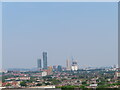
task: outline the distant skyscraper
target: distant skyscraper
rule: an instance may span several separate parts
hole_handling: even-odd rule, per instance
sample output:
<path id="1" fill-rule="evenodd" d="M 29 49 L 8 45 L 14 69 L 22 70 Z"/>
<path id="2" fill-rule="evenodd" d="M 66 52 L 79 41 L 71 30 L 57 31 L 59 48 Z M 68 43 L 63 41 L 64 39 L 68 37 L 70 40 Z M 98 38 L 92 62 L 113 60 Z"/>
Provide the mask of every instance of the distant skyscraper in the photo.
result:
<path id="1" fill-rule="evenodd" d="M 43 52 L 43 69 L 47 69 L 47 52 Z"/>
<path id="2" fill-rule="evenodd" d="M 37 65 L 38 69 L 41 69 L 42 67 L 41 63 L 41 59 L 38 59 L 37 62 L 38 67 Z"/>
<path id="3" fill-rule="evenodd" d="M 55 64 L 53 67 L 53 71 L 57 71 L 57 66 Z"/>
<path id="4" fill-rule="evenodd" d="M 66 70 L 71 70 L 70 61 L 71 60 L 66 60 Z"/>
<path id="5" fill-rule="evenodd" d="M 48 75 L 49 75 L 53 74 L 53 70 L 52 66 L 49 66 L 48 69 L 48 73 L 47 71 Z"/>
<path id="6" fill-rule="evenodd" d="M 57 70 L 57 71 L 61 72 L 62 70 L 62 66 L 58 65 Z"/>

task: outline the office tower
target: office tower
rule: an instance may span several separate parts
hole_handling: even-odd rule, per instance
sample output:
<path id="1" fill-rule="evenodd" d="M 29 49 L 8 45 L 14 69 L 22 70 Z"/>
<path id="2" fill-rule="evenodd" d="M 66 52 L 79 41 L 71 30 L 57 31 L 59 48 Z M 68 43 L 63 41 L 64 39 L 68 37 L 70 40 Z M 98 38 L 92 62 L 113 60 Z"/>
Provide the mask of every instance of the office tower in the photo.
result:
<path id="1" fill-rule="evenodd" d="M 55 64 L 53 67 L 53 71 L 57 71 L 57 66 Z"/>
<path id="2" fill-rule="evenodd" d="M 43 52 L 43 69 L 47 69 L 47 52 Z"/>
<path id="3" fill-rule="evenodd" d="M 77 71 L 78 70 L 78 66 L 77 61 L 73 61 L 72 64 L 71 68 L 73 71 Z"/>
<path id="4" fill-rule="evenodd" d="M 42 68 L 41 63 L 41 59 L 38 59 L 37 61 L 38 69 L 41 69 Z"/>
<path id="5" fill-rule="evenodd" d="M 70 60 L 66 60 L 66 70 L 71 70 L 70 65 Z"/>
<path id="6" fill-rule="evenodd" d="M 62 66 L 58 65 L 57 70 L 57 71 L 61 72 L 62 70 Z"/>
<path id="7" fill-rule="evenodd" d="M 53 70 L 52 66 L 49 66 L 48 69 L 48 73 L 47 71 L 48 75 L 49 75 L 53 74 Z"/>

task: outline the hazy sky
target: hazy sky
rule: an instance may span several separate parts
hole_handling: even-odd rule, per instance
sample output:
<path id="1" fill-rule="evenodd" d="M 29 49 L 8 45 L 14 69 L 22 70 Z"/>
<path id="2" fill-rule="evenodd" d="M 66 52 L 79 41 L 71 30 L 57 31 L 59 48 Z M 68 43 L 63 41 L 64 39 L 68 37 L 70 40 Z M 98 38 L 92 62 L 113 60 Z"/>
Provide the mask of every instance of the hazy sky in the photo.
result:
<path id="1" fill-rule="evenodd" d="M 40 58 L 42 59 L 42 52 L 45 51 L 48 53 L 48 65 L 61 65 L 65 66 L 66 64 L 66 59 L 71 59 L 72 56 L 75 60 L 78 60 L 78 63 L 80 67 L 84 65 L 97 66 L 108 66 L 112 65 L 117 64 L 117 28 L 117 2 L 107 3 L 97 3 L 93 2 L 85 3 L 80 2 L 78 3 L 51 3 L 41 3 L 43 2 L 35 3 L 27 3 L 23 2 L 25 3 L 3 3 L 3 67 L 6 68 L 29 68 L 36 67 L 37 65 L 37 59 Z"/>
<path id="2" fill-rule="evenodd" d="M 2 67 L 2 2 L 0 2 L 0 70 Z"/>

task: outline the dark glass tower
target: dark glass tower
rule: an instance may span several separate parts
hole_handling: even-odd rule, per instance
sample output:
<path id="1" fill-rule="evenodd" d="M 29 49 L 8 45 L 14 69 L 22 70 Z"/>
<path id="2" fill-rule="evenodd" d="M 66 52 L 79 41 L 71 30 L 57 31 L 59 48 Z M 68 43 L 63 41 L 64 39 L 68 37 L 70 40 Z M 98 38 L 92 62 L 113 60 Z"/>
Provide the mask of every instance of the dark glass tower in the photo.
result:
<path id="1" fill-rule="evenodd" d="M 38 59 L 37 61 L 38 69 L 41 69 L 42 68 L 41 63 L 41 59 Z"/>
<path id="2" fill-rule="evenodd" d="M 62 66 L 58 65 L 57 70 L 57 71 L 61 72 L 62 70 Z"/>
<path id="3" fill-rule="evenodd" d="M 43 52 L 43 69 L 47 69 L 47 52 Z"/>

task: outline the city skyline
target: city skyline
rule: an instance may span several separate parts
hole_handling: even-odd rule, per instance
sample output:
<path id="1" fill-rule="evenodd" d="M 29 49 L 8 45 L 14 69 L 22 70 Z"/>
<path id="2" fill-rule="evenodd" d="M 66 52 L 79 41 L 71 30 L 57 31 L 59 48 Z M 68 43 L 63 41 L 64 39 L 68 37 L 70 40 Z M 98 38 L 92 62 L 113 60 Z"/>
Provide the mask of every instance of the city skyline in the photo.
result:
<path id="1" fill-rule="evenodd" d="M 95 2 L 88 3 L 84 3 L 80 2 L 78 3 L 18 3 L 3 3 L 3 68 L 29 68 L 36 67 L 36 61 L 37 59 L 42 57 L 42 52 L 44 51 L 48 53 L 47 59 L 48 61 L 48 66 L 53 65 L 59 65 L 66 66 L 66 60 L 71 58 L 72 56 L 76 60 L 78 60 L 79 65 L 102 66 L 108 66 L 113 65 L 118 63 L 117 54 L 117 49 L 118 51 L 117 44 L 117 3 L 114 2 L 110 3 L 93 3 Z"/>

